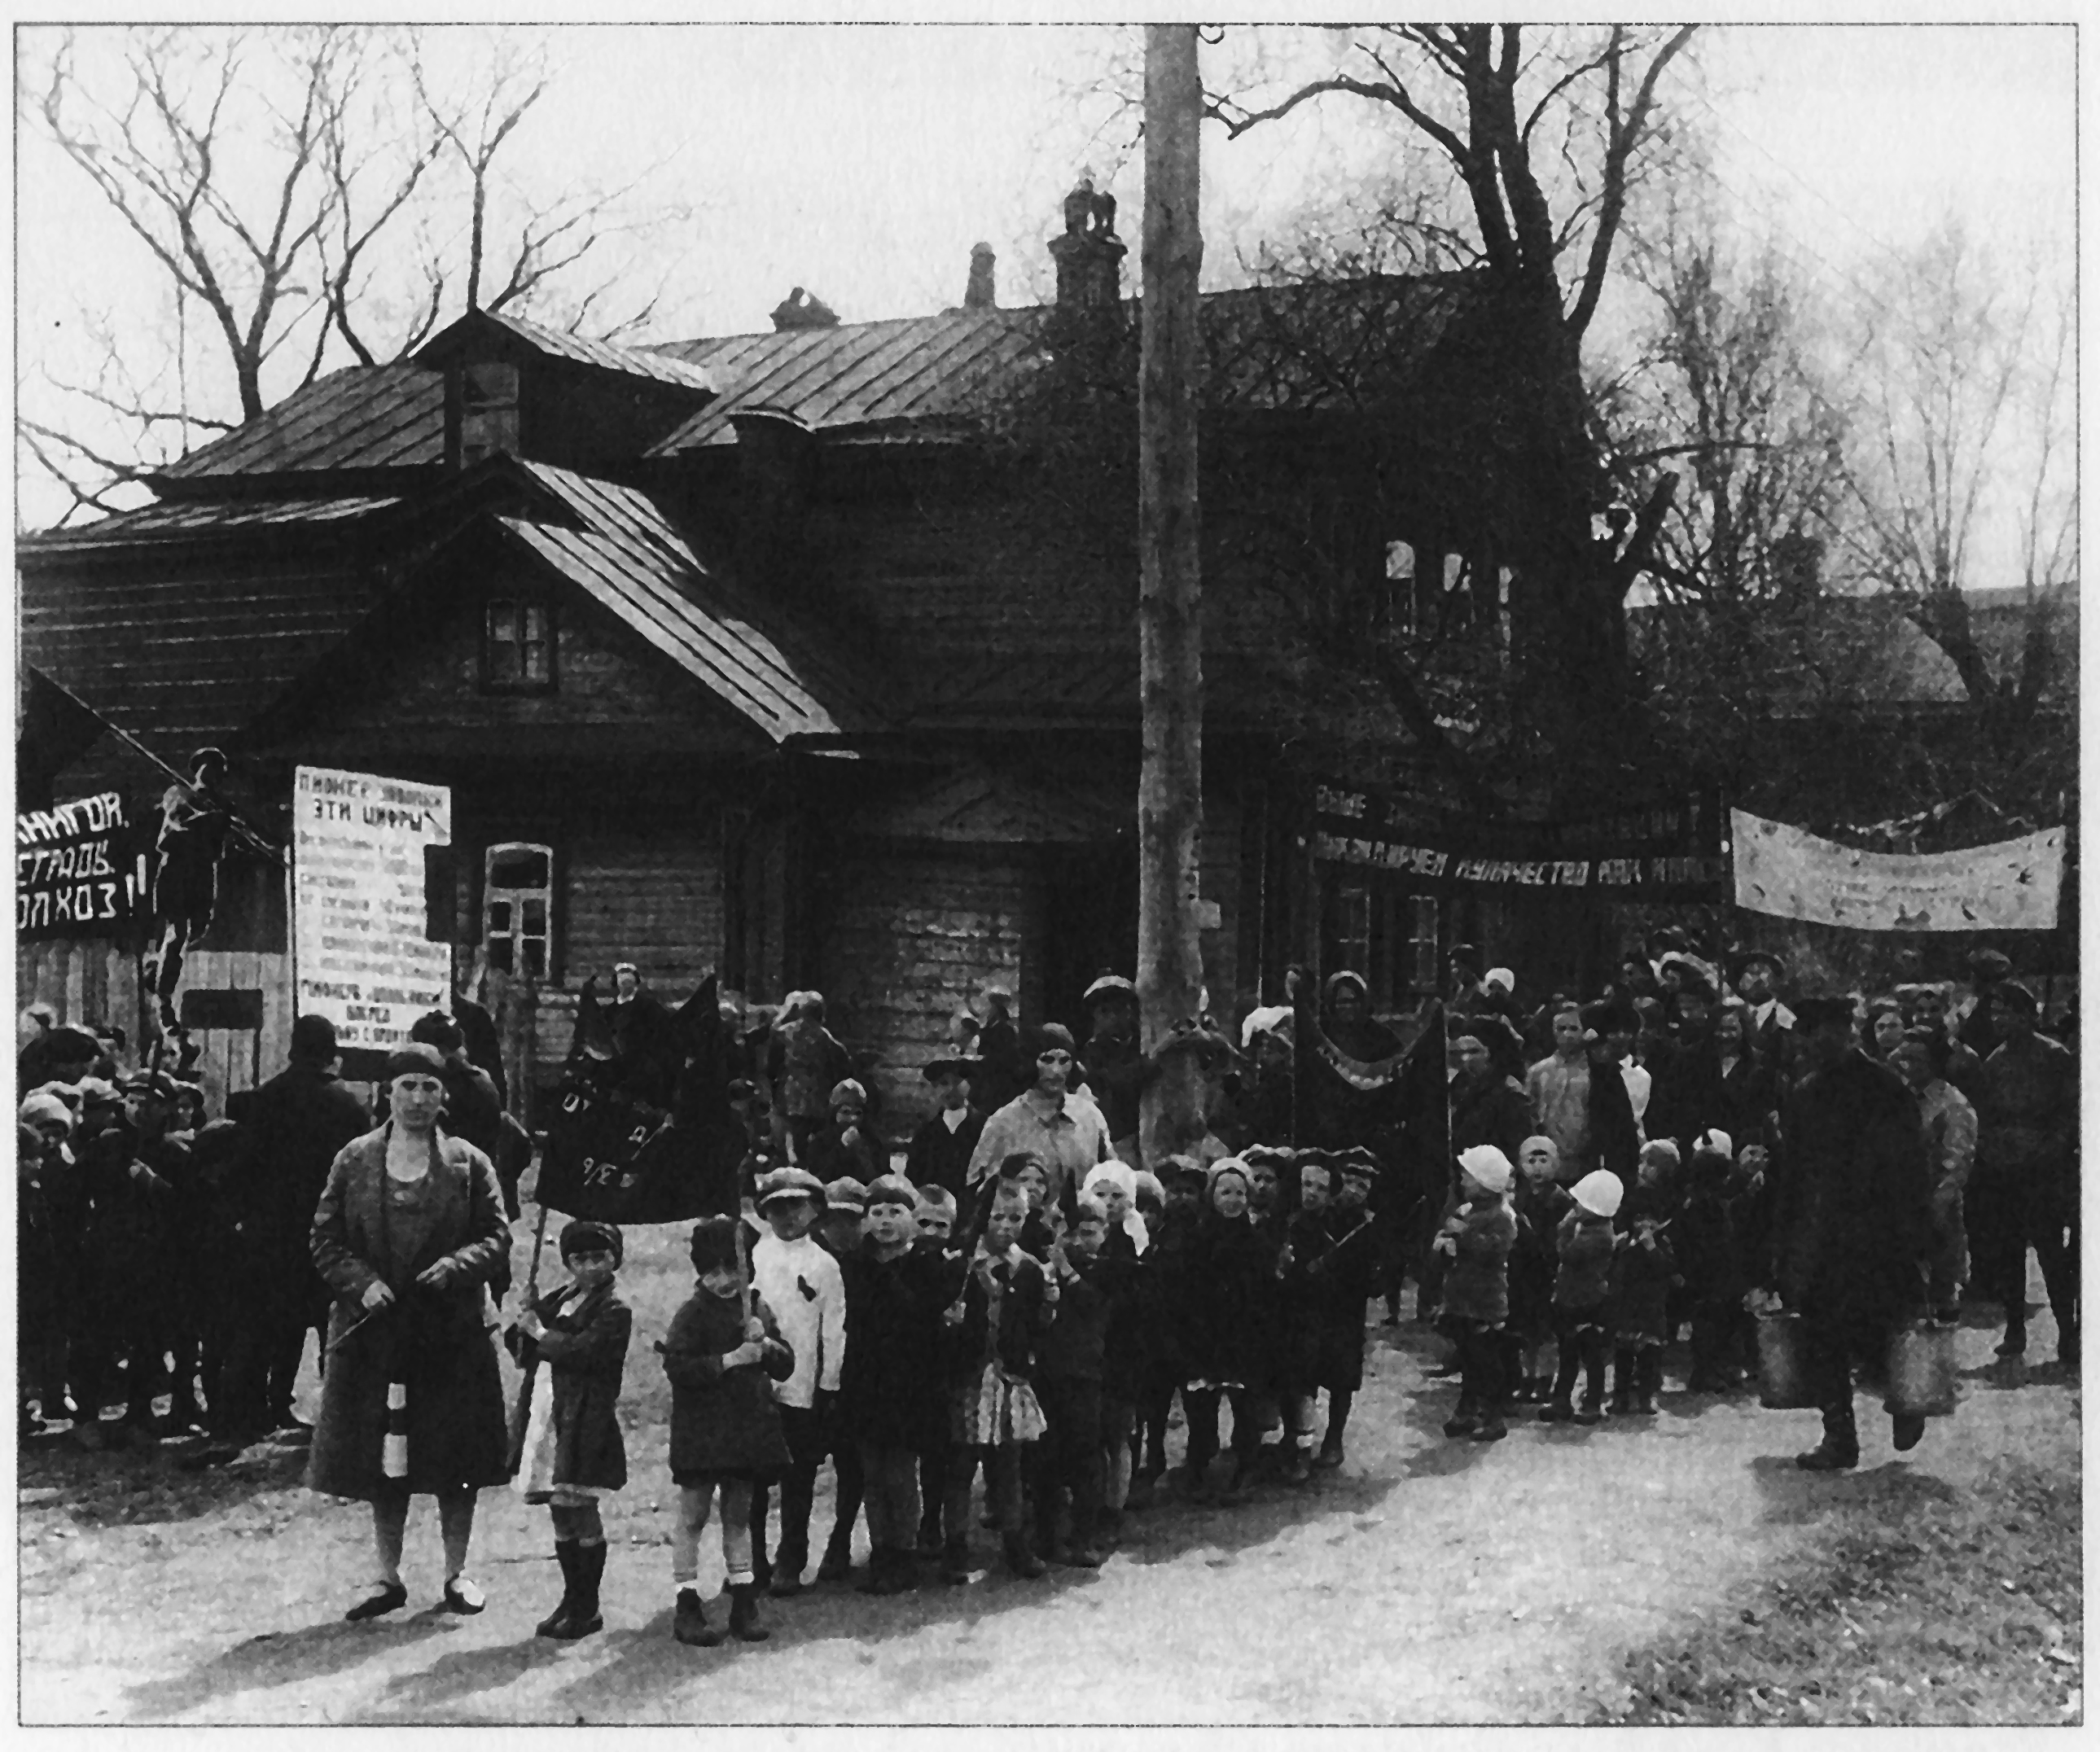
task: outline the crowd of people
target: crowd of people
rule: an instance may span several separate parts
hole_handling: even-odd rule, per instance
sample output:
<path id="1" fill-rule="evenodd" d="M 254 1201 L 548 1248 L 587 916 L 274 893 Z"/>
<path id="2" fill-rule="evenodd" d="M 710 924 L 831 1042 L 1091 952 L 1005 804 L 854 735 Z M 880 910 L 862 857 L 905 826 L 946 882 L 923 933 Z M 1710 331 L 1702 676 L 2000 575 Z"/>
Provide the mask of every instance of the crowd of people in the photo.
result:
<path id="1" fill-rule="evenodd" d="M 897 1158 L 876 1125 L 875 1089 L 804 992 L 733 1066 L 732 1101 L 751 1128 L 742 1207 L 692 1231 L 693 1294 L 652 1347 L 673 1394 L 666 1461 L 681 1494 L 670 1578 L 681 1642 L 765 1638 L 761 1600 L 845 1578 L 864 1516 L 870 1594 L 968 1577 L 977 1485 L 1012 1573 L 1099 1565 L 1160 1489 L 1223 1502 L 1341 1465 L 1375 1304 L 1396 1324 L 1404 1296 L 1450 1341 L 1448 1438 L 1493 1442 L 1520 1416 L 1585 1424 L 1653 1416 L 1669 1346 L 1689 1331 L 1688 1393 L 1736 1392 L 1755 1367 L 1758 1313 L 1794 1314 L 1824 1434 L 1798 1463 L 1820 1472 L 1858 1463 L 1852 1385 L 1878 1373 L 1893 1331 L 1986 1301 L 2002 1313 L 2001 1354 L 2025 1351 L 2027 1250 L 2039 1255 L 2063 1364 L 2078 1361 L 2077 1078 L 2071 1046 L 2042 1030 L 2036 995 L 1992 951 L 1972 958 L 1973 1003 L 1924 983 L 1873 995 L 1788 992 L 1780 959 L 1754 949 L 1712 966 L 1673 936 L 1630 953 L 1601 994 L 1520 1003 L 1517 978 L 1461 945 L 1408 1040 L 1371 1015 L 1364 981 L 1343 971 L 1245 1017 L 1235 1039 L 1207 1023 L 1185 1040 L 1207 1066 L 1207 1132 L 1188 1152 L 1144 1159 L 1138 1110 L 1162 1057 L 1138 1050 L 1135 988 L 1110 973 L 1088 991 L 1088 1035 L 1016 1022 L 1003 992 L 922 1068 L 936 1105 Z M 395 1610 L 408 1494 L 439 1495 L 452 1609 L 481 1609 L 465 1565 L 475 1490 L 507 1479 L 549 1512 L 564 1593 L 540 1631 L 562 1639 L 597 1631 L 607 1547 L 598 1498 L 629 1476 L 619 1407 L 633 1322 L 617 1290 L 625 1241 L 611 1225 L 571 1221 L 558 1238 L 570 1280 L 522 1308 L 508 1338 L 527 1379 L 507 1428 L 483 1312 L 506 1287 L 518 1150 L 455 1022 L 436 1013 L 388 1066 L 380 1127 L 334 1075 L 333 1030 L 302 1017 L 291 1065 L 235 1123 L 184 1125 L 181 1090 L 157 1070 L 117 1079 L 94 1035 L 48 1042 L 22 1109 L 24 1401 L 89 1432 L 121 1360 L 127 1429 L 171 1383 L 179 1423 L 205 1397 L 214 1434 L 285 1427 L 306 1331 L 324 1322 L 329 1361 L 309 1481 L 372 1503 L 379 1573 L 353 1617 Z M 710 1622 L 696 1585 L 700 1535 L 717 1520 L 733 1600 L 726 1625 Z M 836 1507 L 827 1539 L 813 1545 L 816 1480 L 829 1463 Z M 1898 1413 L 1894 1445 L 1918 1441 L 1923 1419 Z M 443 1329 L 436 1349 L 383 1335 Z M 224 1270 L 229 1235 L 253 1270 Z"/>

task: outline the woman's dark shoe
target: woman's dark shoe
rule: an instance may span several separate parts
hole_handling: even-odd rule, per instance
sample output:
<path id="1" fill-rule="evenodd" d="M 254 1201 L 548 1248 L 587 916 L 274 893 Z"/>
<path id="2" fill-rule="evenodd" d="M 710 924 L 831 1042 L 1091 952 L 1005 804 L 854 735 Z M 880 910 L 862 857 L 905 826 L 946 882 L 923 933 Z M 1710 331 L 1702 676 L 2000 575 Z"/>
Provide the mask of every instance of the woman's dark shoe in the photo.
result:
<path id="1" fill-rule="evenodd" d="M 1814 1450 L 1796 1456 L 1796 1464 L 1800 1469 L 1813 1472 L 1829 1472 L 1855 1467 L 1858 1463 L 1857 1450 L 1837 1449 L 1824 1442 Z"/>
<path id="2" fill-rule="evenodd" d="M 732 1584 L 729 1631 L 741 1641 L 758 1642 L 768 1639 L 770 1632 L 760 1622 L 757 1591 L 755 1582 Z"/>
<path id="3" fill-rule="evenodd" d="M 402 1583 L 396 1582 L 382 1585 L 353 1606 L 344 1616 L 348 1622 L 363 1622 L 393 1612 L 405 1605 L 408 1599 L 407 1591 Z"/>
<path id="4" fill-rule="evenodd" d="M 1538 1414 L 1541 1422 L 1564 1422 L 1572 1420 L 1576 1415 L 1572 1400 L 1564 1397 L 1553 1401 L 1542 1407 Z"/>
<path id="5" fill-rule="evenodd" d="M 716 1647 L 724 1639 L 724 1630 L 708 1624 L 703 1604 L 696 1589 L 682 1587 L 677 1592 L 673 1628 L 675 1639 L 684 1646 Z"/>
<path id="6" fill-rule="evenodd" d="M 1004 1553 L 1008 1568 L 1016 1576 L 1024 1579 L 1037 1579 L 1047 1573 L 1047 1564 L 1030 1547 L 1024 1534 L 1008 1534 L 1004 1538 Z"/>

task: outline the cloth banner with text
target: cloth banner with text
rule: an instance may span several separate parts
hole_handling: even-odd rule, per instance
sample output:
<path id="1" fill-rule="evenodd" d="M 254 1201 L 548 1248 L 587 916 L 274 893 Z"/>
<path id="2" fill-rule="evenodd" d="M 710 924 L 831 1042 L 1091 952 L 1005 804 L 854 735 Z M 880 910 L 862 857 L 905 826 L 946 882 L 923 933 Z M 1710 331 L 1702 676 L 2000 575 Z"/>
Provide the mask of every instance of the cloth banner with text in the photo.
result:
<path id="1" fill-rule="evenodd" d="M 1335 781 L 1316 784 L 1311 850 L 1315 859 L 1401 876 L 1421 892 L 1517 893 L 1555 891 L 1617 902 L 1720 902 L 1727 897 L 1727 862 L 1721 849 L 1719 799 L 1712 792 L 1657 801 L 1601 817 L 1552 821 L 1496 823 L 1455 818 L 1427 810 L 1406 797 Z"/>
<path id="2" fill-rule="evenodd" d="M 2064 868 L 2066 830 L 2059 826 L 2017 839 L 1957 851 L 1908 855 L 1864 852 L 1738 810 L 1732 811 L 1736 904 L 1746 910 L 1815 923 L 1873 931 L 2052 930 L 2056 928 Z"/>
<path id="3" fill-rule="evenodd" d="M 18 813 L 15 891 L 18 940 L 127 937 L 143 926 L 150 897 L 148 864 L 152 837 L 128 814 L 123 797 L 114 791 Z"/>

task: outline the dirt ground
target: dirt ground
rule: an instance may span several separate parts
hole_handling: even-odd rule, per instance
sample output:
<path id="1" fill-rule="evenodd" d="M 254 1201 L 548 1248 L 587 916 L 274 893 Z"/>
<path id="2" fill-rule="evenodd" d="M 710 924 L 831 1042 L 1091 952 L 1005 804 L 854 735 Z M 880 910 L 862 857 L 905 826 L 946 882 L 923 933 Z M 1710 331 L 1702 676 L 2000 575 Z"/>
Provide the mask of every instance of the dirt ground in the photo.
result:
<path id="1" fill-rule="evenodd" d="M 24 1444 L 20 1470 L 20 1719 L 27 1723 L 1490 1723 L 1576 1722 L 1623 1716 L 1642 1652 L 1778 1610 L 1842 1542 L 1928 1527 L 2017 1463 L 2076 1482 L 2080 1392 L 2054 1365 L 2054 1327 L 2038 1316 L 2027 1366 L 1994 1361 L 1987 1326 L 1963 1331 L 1964 1402 L 1908 1456 L 1890 1451 L 1887 1419 L 1862 1396 L 1863 1465 L 1834 1478 L 1800 1473 L 1791 1456 L 1815 1441 L 1815 1415 L 1666 1391 L 1660 1417 L 1588 1428 L 1520 1421 L 1495 1445 L 1443 1437 L 1453 1388 L 1424 1376 L 1445 1348 L 1421 1327 L 1374 1328 L 1343 1469 L 1300 1489 L 1269 1484 L 1233 1507 L 1170 1503 L 1127 1517 L 1123 1548 L 1099 1572 L 1057 1570 L 1032 1583 L 1003 1573 L 990 1533 L 973 1529 L 982 1573 L 968 1586 L 878 1600 L 833 1586 L 768 1604 L 770 1643 L 692 1650 L 671 1640 L 668 1534 L 674 1500 L 662 1458 L 668 1392 L 649 1346 L 689 1286 L 679 1231 L 637 1231 L 621 1283 L 638 1317 L 629 1370 L 630 1486 L 605 1505 L 611 1542 L 602 1634 L 566 1645 L 532 1634 L 560 1591 L 545 1516 L 505 1491 L 484 1494 L 472 1569 L 490 1599 L 479 1617 L 444 1613 L 434 1506 L 418 1502 L 408 1531 L 409 1608 L 372 1625 L 341 1621 L 370 1570 L 365 1511 L 302 1491 L 299 1451 L 256 1450 L 228 1472 L 180 1472 L 174 1450 L 86 1456 L 54 1434 Z M 1978 1586 L 2020 1588 L 2011 1552 L 1977 1551 Z M 2051 1720 L 2077 1719 L 2080 1670 L 2057 1648 L 2059 1701 Z M 1983 1670 L 2012 1653 L 1982 1645 L 1952 1661 Z M 711 1532 L 701 1581 L 712 1595 L 722 1575 Z"/>

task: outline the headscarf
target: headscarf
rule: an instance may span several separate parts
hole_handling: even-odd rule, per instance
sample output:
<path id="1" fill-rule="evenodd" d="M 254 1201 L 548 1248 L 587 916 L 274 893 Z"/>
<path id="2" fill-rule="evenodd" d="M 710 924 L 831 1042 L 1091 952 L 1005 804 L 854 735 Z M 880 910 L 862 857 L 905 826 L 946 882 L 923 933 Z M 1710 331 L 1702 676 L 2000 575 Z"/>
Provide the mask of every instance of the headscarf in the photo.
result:
<path id="1" fill-rule="evenodd" d="M 1240 1157 L 1227 1155 L 1213 1161 L 1204 1172 L 1205 1180 L 1203 1205 L 1205 1209 L 1215 1211 L 1212 1198 L 1217 1181 L 1228 1172 L 1240 1177 L 1251 1198 L 1251 1181 L 1246 1164 Z"/>
<path id="2" fill-rule="evenodd" d="M 396 1047 L 386 1060 L 384 1081 L 389 1084 L 402 1075 L 417 1075 L 442 1078 L 446 1068 L 445 1059 L 436 1047 L 426 1042 L 411 1041 Z"/>
<path id="3" fill-rule="evenodd" d="M 1123 1220 L 1123 1232 L 1131 1238 L 1139 1255 L 1145 1252 L 1149 1237 L 1135 1203 L 1138 1177 L 1137 1172 L 1121 1161 L 1111 1160 L 1096 1164 L 1086 1176 L 1081 1187 L 1082 1194 L 1092 1194 L 1100 1185 L 1114 1185 L 1123 1192 L 1129 1204 Z"/>
<path id="4" fill-rule="evenodd" d="M 1576 1184 L 1572 1192 L 1574 1201 L 1580 1208 L 1593 1216 L 1611 1218 L 1617 1213 L 1624 1197 L 1624 1185 L 1617 1175 L 1602 1169 L 1592 1172 Z"/>

